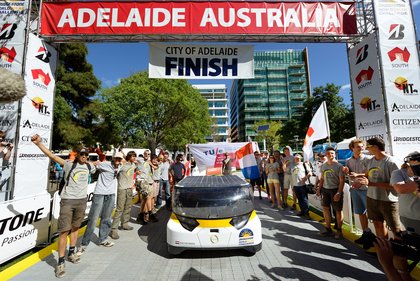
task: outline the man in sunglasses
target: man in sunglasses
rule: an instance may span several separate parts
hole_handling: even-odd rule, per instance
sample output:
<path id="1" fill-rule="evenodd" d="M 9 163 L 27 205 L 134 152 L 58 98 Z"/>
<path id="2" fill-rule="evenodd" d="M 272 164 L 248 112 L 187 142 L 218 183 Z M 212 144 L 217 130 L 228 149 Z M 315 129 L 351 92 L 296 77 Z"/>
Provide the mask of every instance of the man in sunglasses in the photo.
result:
<path id="1" fill-rule="evenodd" d="M 67 242 L 67 235 L 70 234 L 70 245 L 67 260 L 73 263 L 80 263 L 80 256 L 75 253 L 75 249 L 78 236 L 78 231 L 85 215 L 87 200 L 87 189 L 89 181 L 89 174 L 94 174 L 96 170 L 94 166 L 87 163 L 89 153 L 88 149 L 84 148 L 78 149 L 75 161 L 67 161 L 56 155 L 41 143 L 41 138 L 38 134 L 34 134 L 31 139 L 34 144 L 48 157 L 55 162 L 63 166 L 66 183 L 60 195 L 61 199 L 60 206 L 60 212 L 58 220 L 58 229 L 59 233 L 58 244 L 58 263 L 55 269 L 55 274 L 58 279 L 65 275 L 65 253 Z"/>
<path id="2" fill-rule="evenodd" d="M 99 217 L 101 218 L 99 228 L 99 240 L 98 245 L 106 247 L 111 247 L 115 244 L 107 240 L 107 238 L 111 230 L 112 222 L 111 217 L 115 202 L 115 196 L 117 181 L 117 176 L 121 168 L 121 164 L 123 160 L 124 156 L 122 152 L 116 152 L 113 157 L 113 161 L 95 162 L 96 169 L 99 171 L 99 175 L 92 198 L 92 203 L 88 217 L 88 223 L 80 246 L 77 253 L 79 256 L 83 254 L 91 240 L 93 233 Z"/>

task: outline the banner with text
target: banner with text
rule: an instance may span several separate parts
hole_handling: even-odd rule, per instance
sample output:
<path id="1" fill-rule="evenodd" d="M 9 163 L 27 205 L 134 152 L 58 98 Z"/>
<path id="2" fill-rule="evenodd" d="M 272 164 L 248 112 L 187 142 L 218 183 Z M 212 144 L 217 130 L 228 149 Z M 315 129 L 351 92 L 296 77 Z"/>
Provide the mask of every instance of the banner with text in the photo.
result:
<path id="1" fill-rule="evenodd" d="M 253 46 L 245 45 L 230 46 L 228 45 L 200 45 L 152 43 L 149 46 L 149 78 L 156 78 L 191 79 L 243 79 L 254 78 L 253 57 L 254 57 Z"/>
<path id="2" fill-rule="evenodd" d="M 384 140 L 386 145 L 386 151 L 389 151 L 389 142 L 387 136 L 387 128 L 385 114 L 385 108 L 381 85 L 382 85 L 380 70 L 378 62 L 378 54 L 376 44 L 376 38 L 375 33 L 373 33 L 348 50 L 348 55 L 351 77 L 351 82 L 354 106 L 355 114 L 356 136 L 364 140 L 374 137 L 378 137 Z"/>
<path id="3" fill-rule="evenodd" d="M 47 2 L 43 1 L 41 12 L 41 34 L 45 36 L 54 35 L 116 35 L 155 34 L 159 35 L 176 34 L 195 34 L 202 35 L 225 34 L 243 34 L 262 35 L 279 34 L 320 35 L 344 35 L 357 34 L 355 3 L 351 1 L 345 2 L 255 2 L 251 1 L 225 2 L 220 1 L 186 2 L 181 1 L 147 2 L 123 2 L 107 1 L 87 2 L 83 1 L 61 2 Z"/>
<path id="4" fill-rule="evenodd" d="M 31 141 L 31 136 L 36 133 L 40 135 L 43 143 L 46 147 L 50 147 L 55 83 L 55 75 L 57 60 L 57 54 L 56 50 L 36 36 L 30 33 L 25 70 L 25 81 L 27 90 L 27 94 L 22 101 L 22 109 L 19 127 L 19 138 L 17 148 L 15 187 L 32 187 L 30 188 L 15 188 L 14 196 L 28 196 L 32 194 L 37 194 L 45 191 L 49 176 L 49 158 L 43 153 Z"/>
<path id="5" fill-rule="evenodd" d="M 390 137 L 393 155 L 401 160 L 409 153 L 418 149 L 420 144 L 420 119 L 418 114 L 420 107 L 420 70 L 416 36 L 412 14 L 411 1 L 374 1 L 375 9 L 375 14 L 378 30 L 378 45 L 382 55 L 383 75 L 384 85 L 389 119 Z"/>

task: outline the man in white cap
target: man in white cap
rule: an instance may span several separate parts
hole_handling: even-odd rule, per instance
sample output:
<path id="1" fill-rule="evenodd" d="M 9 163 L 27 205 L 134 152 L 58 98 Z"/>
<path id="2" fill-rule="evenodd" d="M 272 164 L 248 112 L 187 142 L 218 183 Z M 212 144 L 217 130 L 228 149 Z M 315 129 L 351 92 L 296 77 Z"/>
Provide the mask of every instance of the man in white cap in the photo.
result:
<path id="1" fill-rule="evenodd" d="M 99 172 L 99 176 L 97 182 L 92 199 L 92 203 L 88 217 L 88 223 L 80 246 L 77 253 L 79 255 L 83 254 L 91 240 L 93 233 L 99 217 L 100 217 L 99 234 L 99 239 L 98 244 L 105 247 L 111 247 L 115 244 L 107 240 L 107 238 L 111 230 L 112 222 L 111 216 L 114 208 L 117 179 L 117 176 L 121 168 L 121 164 L 124 157 L 123 153 L 119 152 L 116 152 L 112 162 L 107 161 L 95 163 L 96 168 Z"/>

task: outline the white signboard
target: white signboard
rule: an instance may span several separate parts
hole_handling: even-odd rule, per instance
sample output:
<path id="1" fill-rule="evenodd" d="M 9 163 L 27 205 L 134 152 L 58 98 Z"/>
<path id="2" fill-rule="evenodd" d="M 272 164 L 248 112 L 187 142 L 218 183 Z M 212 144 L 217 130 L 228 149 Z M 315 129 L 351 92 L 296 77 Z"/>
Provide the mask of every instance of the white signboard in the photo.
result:
<path id="1" fill-rule="evenodd" d="M 420 144 L 420 120 L 419 116 L 420 102 L 420 70 L 416 36 L 410 3 L 412 1 L 374 1 L 376 18 L 378 29 L 379 38 L 378 42 L 380 51 L 382 55 L 383 75 L 385 92 L 389 119 L 390 137 L 393 155 L 401 160 L 409 153 L 418 149 Z"/>
<path id="2" fill-rule="evenodd" d="M 22 198 L 0 203 L 0 264 L 32 248 L 38 244 L 48 240 L 49 219 L 50 201 L 50 196 L 48 193 L 44 193 L 28 198 Z M 30 190 L 33 186 L 27 186 L 26 190 Z"/>
<path id="3" fill-rule="evenodd" d="M 151 43 L 149 46 L 149 78 L 189 79 L 243 79 L 254 78 L 253 59 L 254 54 L 252 45 L 207 45 L 175 44 Z"/>
<path id="4" fill-rule="evenodd" d="M 366 140 L 373 137 L 378 137 L 384 140 L 388 151 L 389 151 L 389 144 L 386 132 L 387 132 L 385 113 L 385 108 L 381 85 L 382 85 L 376 45 L 376 37 L 374 33 L 364 39 L 348 51 L 352 90 L 355 113 L 356 134 L 358 138 Z"/>
<path id="5" fill-rule="evenodd" d="M 31 141 L 31 136 L 36 133 L 40 135 L 42 142 L 46 147 L 50 146 L 51 139 L 50 138 L 53 114 L 53 104 L 54 94 L 56 61 L 57 53 L 52 47 L 46 44 L 39 38 L 30 33 L 25 72 L 25 79 L 27 90 L 27 94 L 22 101 L 22 105 L 17 152 L 16 166 L 15 189 L 14 196 L 16 197 L 39 193 L 46 190 L 49 176 L 49 172 L 48 168 L 50 160 Z"/>

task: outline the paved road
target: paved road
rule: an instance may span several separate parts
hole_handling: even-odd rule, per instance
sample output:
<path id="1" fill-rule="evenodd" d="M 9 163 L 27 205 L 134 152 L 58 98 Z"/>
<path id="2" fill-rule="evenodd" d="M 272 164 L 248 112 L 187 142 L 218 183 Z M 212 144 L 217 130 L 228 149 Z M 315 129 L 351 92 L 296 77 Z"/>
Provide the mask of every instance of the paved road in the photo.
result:
<path id="1" fill-rule="evenodd" d="M 149 280 L 207 280 L 235 280 L 239 281 L 274 280 L 385 280 L 385 277 L 376 258 L 366 253 L 360 248 L 345 239 L 338 241 L 333 238 L 322 238 L 317 233 L 322 227 L 318 222 L 300 219 L 291 210 L 281 211 L 270 209 L 268 199 L 259 200 L 256 197 L 256 208 L 263 225 L 263 249 L 253 256 L 239 250 L 211 251 L 187 251 L 174 258 L 169 256 L 166 249 L 166 224 L 170 214 L 167 210 L 161 210 L 158 214 L 159 222 L 142 226 L 132 223 L 136 228 L 132 231 L 120 231 L 120 238 L 112 248 L 104 248 L 91 243 L 82 258 L 81 263 L 75 265 L 67 262 L 67 275 L 60 280 Z M 54 275 L 54 267 L 56 263 L 56 253 L 48 257 L 17 276 L 11 280 L 57 280 Z M 139 207 L 133 206 L 133 218 Z"/>

